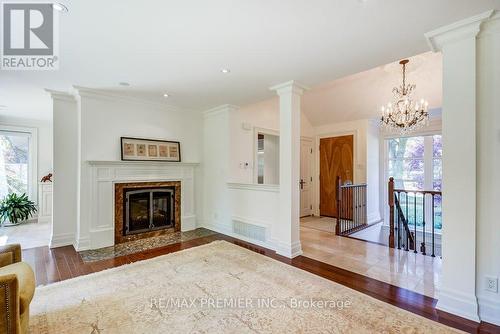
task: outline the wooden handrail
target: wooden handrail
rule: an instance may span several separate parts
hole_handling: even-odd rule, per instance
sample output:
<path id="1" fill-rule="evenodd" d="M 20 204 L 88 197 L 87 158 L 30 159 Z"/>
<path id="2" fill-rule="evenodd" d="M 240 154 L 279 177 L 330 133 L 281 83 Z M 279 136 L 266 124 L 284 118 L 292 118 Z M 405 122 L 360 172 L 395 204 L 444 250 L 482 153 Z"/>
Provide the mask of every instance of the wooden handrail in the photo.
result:
<path id="1" fill-rule="evenodd" d="M 394 231 L 395 231 L 394 224 L 394 181 L 393 177 L 390 177 L 388 187 L 388 193 L 389 215 L 389 222 L 390 228 L 389 243 L 389 247 L 391 248 L 395 248 Z"/>
<path id="2" fill-rule="evenodd" d="M 440 191 L 436 191 L 420 190 L 416 190 L 398 189 L 393 189 L 394 192 L 401 193 L 412 193 L 427 194 L 438 195 L 442 195 L 442 192 Z"/>

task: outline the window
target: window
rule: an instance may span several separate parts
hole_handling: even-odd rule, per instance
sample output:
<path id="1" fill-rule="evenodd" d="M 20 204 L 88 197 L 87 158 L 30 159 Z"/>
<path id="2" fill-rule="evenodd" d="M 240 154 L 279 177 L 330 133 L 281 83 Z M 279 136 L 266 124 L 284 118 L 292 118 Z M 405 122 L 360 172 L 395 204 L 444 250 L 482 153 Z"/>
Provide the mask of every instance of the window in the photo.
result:
<path id="1" fill-rule="evenodd" d="M 254 166 L 256 166 L 254 173 L 254 179 L 257 184 L 279 184 L 279 134 L 275 131 L 255 128 L 255 151 Z"/>
<path id="2" fill-rule="evenodd" d="M 435 135 L 393 138 L 387 139 L 387 154 L 386 173 L 387 179 L 393 176 L 396 189 L 415 190 L 434 190 L 441 191 L 442 179 L 442 140 L 441 135 Z M 416 199 L 414 194 L 409 193 L 407 198 L 402 194 L 401 206 L 404 212 L 406 212 L 406 200 L 408 200 L 408 222 L 412 225 L 417 221 L 417 227 L 422 223 L 424 214 L 421 194 Z M 441 214 L 441 196 L 435 196 L 435 228 L 440 230 L 442 225 Z M 430 198 L 426 198 L 426 222 L 431 221 L 432 210 L 428 208 L 432 205 Z"/>
<path id="3" fill-rule="evenodd" d="M 12 127 L 0 128 L 0 199 L 11 193 L 16 193 L 21 194 L 26 193 L 32 199 L 36 201 L 36 176 L 33 172 L 36 168 L 36 154 L 33 150 L 34 144 L 34 137 L 33 133 L 35 130 L 31 129 L 24 131 L 14 131 Z"/>

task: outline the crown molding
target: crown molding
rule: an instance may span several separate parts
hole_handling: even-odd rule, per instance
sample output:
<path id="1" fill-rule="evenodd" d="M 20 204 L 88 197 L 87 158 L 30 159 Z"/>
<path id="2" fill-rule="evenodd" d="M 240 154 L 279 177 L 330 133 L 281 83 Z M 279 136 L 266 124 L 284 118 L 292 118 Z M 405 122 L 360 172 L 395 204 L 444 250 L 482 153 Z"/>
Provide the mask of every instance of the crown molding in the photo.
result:
<path id="1" fill-rule="evenodd" d="M 306 91 L 310 89 L 309 87 L 303 84 L 293 80 L 289 81 L 275 85 L 269 88 L 270 90 L 275 91 L 276 91 L 278 95 L 284 94 L 287 93 L 293 93 L 297 94 L 302 95 L 304 91 Z"/>
<path id="2" fill-rule="evenodd" d="M 468 38 L 475 38 L 479 33 L 481 29 L 481 24 L 489 20 L 495 12 L 495 10 L 490 10 L 471 17 L 434 30 L 424 34 L 425 38 L 426 38 L 430 48 L 434 52 L 441 51 L 444 45 Z"/>
<path id="3" fill-rule="evenodd" d="M 479 34 L 478 38 L 494 34 L 498 34 L 500 31 L 500 11 L 496 10 L 492 15 L 487 22 L 484 23 Z"/>
<path id="4" fill-rule="evenodd" d="M 210 109 L 203 112 L 203 116 L 206 117 L 210 117 L 218 114 L 222 112 L 229 112 L 238 110 L 241 107 L 234 105 L 229 104 L 225 104 Z"/>
<path id="5" fill-rule="evenodd" d="M 52 99 L 57 100 L 69 102 L 76 102 L 76 99 L 74 95 L 70 93 L 62 91 L 60 91 L 49 89 L 46 88 L 45 91 L 49 93 L 51 95 Z"/>
<path id="6" fill-rule="evenodd" d="M 131 103 L 149 106 L 154 108 L 175 111 L 181 110 L 180 108 L 171 104 L 162 103 L 141 98 L 129 96 L 121 94 L 112 93 L 104 90 L 96 89 L 75 85 L 72 85 L 73 89 L 78 96 L 84 97 L 103 100 L 124 102 L 125 103 Z"/>

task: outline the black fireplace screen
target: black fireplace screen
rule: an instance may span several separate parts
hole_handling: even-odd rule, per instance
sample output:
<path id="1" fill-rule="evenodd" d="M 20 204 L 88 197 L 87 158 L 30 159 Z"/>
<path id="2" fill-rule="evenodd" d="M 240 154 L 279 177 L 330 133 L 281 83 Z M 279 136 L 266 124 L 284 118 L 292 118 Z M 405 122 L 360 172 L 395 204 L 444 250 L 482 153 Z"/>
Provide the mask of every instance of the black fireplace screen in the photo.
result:
<path id="1" fill-rule="evenodd" d="M 160 229 L 171 228 L 175 226 L 175 187 L 167 187 L 144 189 L 137 190 L 131 189 L 124 189 L 124 206 L 125 216 L 123 233 L 126 235 L 158 230 Z"/>

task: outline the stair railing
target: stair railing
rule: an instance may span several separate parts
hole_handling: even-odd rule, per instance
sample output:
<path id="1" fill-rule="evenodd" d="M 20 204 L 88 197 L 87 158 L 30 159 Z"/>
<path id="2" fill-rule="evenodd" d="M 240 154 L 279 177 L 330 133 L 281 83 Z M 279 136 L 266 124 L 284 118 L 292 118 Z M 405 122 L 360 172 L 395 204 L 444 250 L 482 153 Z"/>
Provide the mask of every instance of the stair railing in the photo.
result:
<path id="1" fill-rule="evenodd" d="M 337 210 L 335 231 L 337 235 L 346 236 L 359 231 L 367 227 L 367 185 L 365 184 L 348 184 L 342 185 L 341 178 L 337 175 L 336 182 L 336 189 L 337 201 L 336 206 Z"/>
<path id="2" fill-rule="evenodd" d="M 394 179 L 391 177 L 388 184 L 389 224 L 389 247 L 394 248 L 403 249 L 407 251 L 413 250 L 415 254 L 419 252 L 427 256 L 429 243 L 432 257 L 436 257 L 436 214 L 435 209 L 440 206 L 440 201 L 443 194 L 439 191 L 407 190 L 394 188 Z M 430 205 L 430 212 L 426 212 L 426 205 Z M 431 219 L 430 224 L 426 223 L 426 216 Z M 420 247 L 417 251 L 417 241 L 420 241 Z M 418 220 L 418 214 L 422 217 Z M 428 225 L 432 225 L 429 229 Z M 410 218 L 413 214 L 413 219 Z M 410 195 L 413 197 L 411 200 Z"/>

